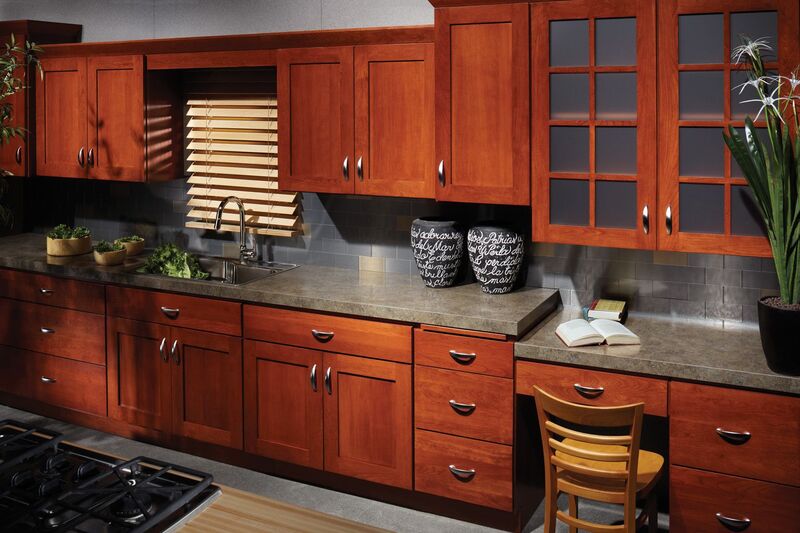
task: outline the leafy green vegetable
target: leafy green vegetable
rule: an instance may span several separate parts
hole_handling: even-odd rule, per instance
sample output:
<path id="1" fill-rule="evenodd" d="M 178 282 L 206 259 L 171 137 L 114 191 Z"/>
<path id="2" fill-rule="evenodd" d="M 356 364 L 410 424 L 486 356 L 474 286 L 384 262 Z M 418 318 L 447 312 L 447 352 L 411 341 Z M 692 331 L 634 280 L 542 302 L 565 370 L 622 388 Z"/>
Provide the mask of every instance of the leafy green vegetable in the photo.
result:
<path id="1" fill-rule="evenodd" d="M 90 231 L 87 227 L 80 226 L 73 228 L 65 224 L 61 224 L 52 229 L 46 236 L 52 239 L 74 239 L 87 237 L 90 235 Z"/>
<path id="2" fill-rule="evenodd" d="M 210 275 L 201 269 L 199 262 L 195 256 L 190 253 L 179 248 L 173 244 L 166 244 L 155 249 L 152 255 L 148 257 L 144 265 L 138 271 L 144 273 L 164 275 L 174 277 L 192 279 L 205 279 Z"/>
<path id="3" fill-rule="evenodd" d="M 103 253 L 117 251 L 124 249 L 123 245 L 116 242 L 112 243 L 108 241 L 102 240 L 95 245 L 94 250 L 99 253 Z"/>
<path id="4" fill-rule="evenodd" d="M 139 242 L 144 240 L 143 238 L 137 235 L 133 235 L 129 236 L 121 237 L 115 240 L 116 244 L 117 243 Z"/>

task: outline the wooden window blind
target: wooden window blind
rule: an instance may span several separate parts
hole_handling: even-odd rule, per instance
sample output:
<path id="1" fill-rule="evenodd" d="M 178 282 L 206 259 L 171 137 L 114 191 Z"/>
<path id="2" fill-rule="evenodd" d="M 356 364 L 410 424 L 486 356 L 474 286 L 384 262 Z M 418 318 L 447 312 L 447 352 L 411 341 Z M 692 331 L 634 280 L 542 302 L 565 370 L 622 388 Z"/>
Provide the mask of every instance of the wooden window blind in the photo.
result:
<path id="1" fill-rule="evenodd" d="M 250 95 L 238 97 L 226 94 L 214 97 L 206 96 L 189 97 L 187 104 L 187 156 L 190 189 L 186 227 L 212 229 L 217 208 L 221 200 L 228 196 L 237 196 L 243 201 L 246 213 L 246 225 L 249 232 L 262 235 L 292 237 L 302 233 L 302 220 L 299 193 L 278 190 L 277 139 L 277 98 L 273 95 L 256 96 Z M 235 203 L 230 203 L 223 212 L 222 231 L 239 232 L 239 212 Z"/>

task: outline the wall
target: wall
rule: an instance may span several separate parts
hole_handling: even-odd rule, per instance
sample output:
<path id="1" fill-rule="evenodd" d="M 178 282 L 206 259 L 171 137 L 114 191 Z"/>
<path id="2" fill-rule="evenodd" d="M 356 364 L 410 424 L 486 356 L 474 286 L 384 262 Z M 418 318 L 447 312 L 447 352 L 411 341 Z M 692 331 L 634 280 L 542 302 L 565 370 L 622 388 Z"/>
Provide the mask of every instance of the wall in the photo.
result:
<path id="1" fill-rule="evenodd" d="M 634 311 L 686 318 L 701 318 L 726 323 L 754 322 L 758 297 L 776 292 L 776 277 L 770 260 L 695 254 L 619 250 L 591 247 L 538 244 L 529 247 L 525 284 L 559 289 L 566 305 L 586 305 L 595 295 L 628 297 Z M 194 0 L 0 0 L 0 19 L 27 18 L 79 23 L 84 25 L 84 41 L 89 41 L 395 25 L 432 24 L 434 11 L 426 0 L 231 0 L 222 2 Z M 410 223 L 417 216 L 443 214 L 470 223 L 481 219 L 498 218 L 514 221 L 520 231 L 529 232 L 530 209 L 446 204 L 420 200 L 305 194 L 303 200 L 306 235 L 293 239 L 268 239 L 260 241 L 261 254 L 273 260 L 387 272 L 416 273 L 407 236 Z M 141 233 L 152 242 L 178 242 L 196 251 L 214 254 L 234 254 L 238 251 L 234 236 L 209 234 L 183 228 L 187 185 L 182 182 L 154 185 L 99 183 L 76 180 L 36 179 L 25 193 L 37 207 L 27 226 L 40 230 L 64 220 L 91 226 L 97 238 L 113 238 L 124 233 Z"/>

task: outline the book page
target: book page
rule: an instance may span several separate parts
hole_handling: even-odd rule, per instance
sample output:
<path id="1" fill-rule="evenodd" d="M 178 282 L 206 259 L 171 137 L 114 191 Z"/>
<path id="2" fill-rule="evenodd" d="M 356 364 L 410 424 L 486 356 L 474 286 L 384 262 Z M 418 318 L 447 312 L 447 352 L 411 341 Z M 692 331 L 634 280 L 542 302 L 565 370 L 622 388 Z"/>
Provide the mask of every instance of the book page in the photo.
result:
<path id="1" fill-rule="evenodd" d="M 609 345 L 616 344 L 640 344 L 639 337 L 626 327 L 620 323 L 615 321 L 604 319 L 597 319 L 588 324 L 604 338 Z"/>
<path id="2" fill-rule="evenodd" d="M 556 333 L 565 343 L 569 347 L 586 345 L 591 344 L 598 344 L 603 342 L 603 335 L 597 331 L 586 320 L 580 319 L 574 319 L 561 324 L 556 328 Z"/>

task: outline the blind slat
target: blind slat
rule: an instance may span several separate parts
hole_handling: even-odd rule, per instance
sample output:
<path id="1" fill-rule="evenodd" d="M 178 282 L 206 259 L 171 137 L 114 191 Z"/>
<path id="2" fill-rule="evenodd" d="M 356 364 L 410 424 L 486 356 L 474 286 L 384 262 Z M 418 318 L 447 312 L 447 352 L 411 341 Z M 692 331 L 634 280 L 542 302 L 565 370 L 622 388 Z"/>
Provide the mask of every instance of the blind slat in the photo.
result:
<path id="1" fill-rule="evenodd" d="M 286 217 L 278 216 L 263 215 L 248 212 L 245 219 L 247 227 L 268 226 L 278 226 L 288 228 L 292 228 L 296 227 L 299 221 L 298 217 L 290 216 Z M 215 218 L 215 212 L 192 209 L 188 215 L 189 217 L 210 220 Z M 238 211 L 235 213 L 224 212 L 222 217 L 223 221 L 238 225 L 239 219 Z"/>
<path id="2" fill-rule="evenodd" d="M 232 155 L 217 153 L 209 153 L 193 152 L 187 158 L 188 161 L 194 161 L 216 163 L 231 163 L 243 165 L 264 166 L 277 167 L 277 158 L 273 156 L 243 155 L 240 154 Z"/>
<path id="3" fill-rule="evenodd" d="M 252 99 L 194 99 L 189 99 L 186 104 L 193 107 L 215 107 L 224 106 L 247 107 L 277 107 L 277 98 L 273 97 L 266 97 L 268 98 Z"/>
<path id="4" fill-rule="evenodd" d="M 282 192 L 275 190 L 267 190 L 267 191 L 240 189 L 220 187 L 205 187 L 198 185 L 192 185 L 188 194 L 194 197 L 210 198 L 217 201 L 229 196 L 238 196 L 240 199 L 259 202 L 269 202 L 298 205 L 297 203 L 298 193 Z"/>
<path id="5" fill-rule="evenodd" d="M 214 129 L 205 130 L 201 129 L 193 129 L 186 134 L 189 139 L 220 140 L 245 141 L 258 141 L 268 143 L 277 143 L 277 132 L 258 132 L 234 130 L 235 131 L 226 131 Z"/>
<path id="6" fill-rule="evenodd" d="M 260 153 L 277 155 L 277 145 L 271 144 L 228 143 L 195 141 L 191 141 L 187 147 L 189 150 L 203 152 L 224 152 L 247 153 Z"/>
<path id="7" fill-rule="evenodd" d="M 277 178 L 277 168 L 268 168 L 228 167 L 216 165 L 204 165 L 192 163 L 189 168 L 189 172 L 194 173 L 220 174 L 230 176 L 254 177 L 269 178 Z"/>
<path id="8" fill-rule="evenodd" d="M 263 180 L 229 178 L 217 176 L 193 175 L 187 180 L 189 184 L 203 185 L 215 187 L 225 187 L 233 189 L 243 188 L 248 189 L 273 190 L 278 191 L 277 180 Z"/>
<path id="9" fill-rule="evenodd" d="M 188 127 L 193 128 L 204 128 L 209 129 L 213 128 L 230 129 L 263 130 L 277 131 L 277 121 L 271 120 L 214 120 L 216 119 L 207 120 L 196 118 L 191 118 L 188 123 Z"/>
<path id="10" fill-rule="evenodd" d="M 248 228 L 248 232 L 253 234 L 274 236 L 291 238 L 302 234 L 302 230 L 296 229 L 266 228 Z M 214 229 L 214 225 L 212 222 L 189 221 L 185 224 L 187 228 L 207 229 Z M 222 231 L 235 232 L 239 232 L 239 225 L 233 225 L 223 224 L 220 229 Z"/>
<path id="11" fill-rule="evenodd" d="M 239 108 L 223 108 L 210 107 L 206 108 L 190 108 L 187 112 L 187 116 L 194 117 L 200 117 L 215 118 L 219 117 L 230 118 L 256 118 L 273 119 L 277 118 L 277 110 L 270 108 L 253 108 L 249 109 Z"/>
<path id="12" fill-rule="evenodd" d="M 253 213 L 261 215 L 275 215 L 292 216 L 296 215 L 299 208 L 297 205 L 266 204 L 256 203 L 251 201 L 245 205 L 247 213 Z M 196 197 L 191 199 L 186 205 L 204 211 L 211 211 L 214 216 L 219 203 L 218 199 L 207 198 L 203 197 L 199 198 Z M 238 214 L 238 209 L 231 209 L 226 207 L 225 212 L 229 212 Z"/>

